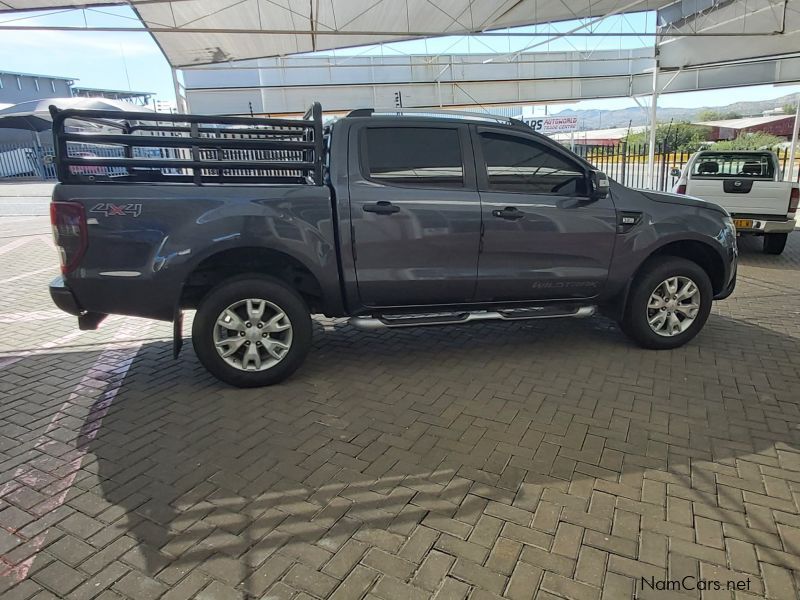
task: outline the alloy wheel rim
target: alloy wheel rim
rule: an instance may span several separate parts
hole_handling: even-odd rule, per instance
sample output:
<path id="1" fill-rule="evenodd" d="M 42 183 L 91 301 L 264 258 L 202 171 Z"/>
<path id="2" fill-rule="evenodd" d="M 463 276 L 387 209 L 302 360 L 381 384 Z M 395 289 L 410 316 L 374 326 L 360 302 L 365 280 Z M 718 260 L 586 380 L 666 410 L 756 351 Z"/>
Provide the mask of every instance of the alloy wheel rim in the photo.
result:
<path id="1" fill-rule="evenodd" d="M 672 337 L 686 331 L 695 321 L 699 312 L 701 299 L 699 287 L 691 278 L 683 276 L 673 276 L 663 281 L 655 287 L 649 298 L 646 311 L 648 323 L 652 330 L 657 334 L 664 337 Z"/>
<path id="2" fill-rule="evenodd" d="M 223 310 L 216 319 L 213 330 L 213 342 L 218 355 L 229 365 L 238 370 L 252 372 L 264 371 L 273 367 L 284 359 L 291 347 L 293 334 L 291 321 L 284 310 L 274 303 L 264 299 L 248 298 L 233 303 Z"/>

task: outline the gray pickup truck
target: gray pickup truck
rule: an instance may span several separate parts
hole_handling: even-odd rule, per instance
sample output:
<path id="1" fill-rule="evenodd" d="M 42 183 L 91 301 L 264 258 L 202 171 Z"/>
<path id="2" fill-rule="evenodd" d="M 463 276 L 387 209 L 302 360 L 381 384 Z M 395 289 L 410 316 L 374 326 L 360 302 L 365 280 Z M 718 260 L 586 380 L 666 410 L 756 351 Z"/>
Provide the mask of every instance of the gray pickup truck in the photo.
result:
<path id="1" fill-rule="evenodd" d="M 591 165 L 517 120 L 482 115 L 379 112 L 362 108 L 323 126 L 321 107 L 316 103 L 303 119 L 260 119 L 53 109 L 58 184 L 54 190 L 51 217 L 63 275 L 50 284 L 51 297 L 62 310 L 77 316 L 80 328 L 93 329 L 110 313 L 174 321 L 176 356 L 182 342 L 182 311 L 196 309 L 191 338 L 199 360 L 218 378 L 237 387 L 262 386 L 282 381 L 299 367 L 311 347 L 312 314 L 349 318 L 353 326 L 369 329 L 455 324 L 490 319 L 511 320 L 590 316 L 599 310 L 617 321 L 626 334 L 646 349 L 670 349 L 690 341 L 706 323 L 713 300 L 730 296 L 735 284 L 737 253 L 735 229 L 728 213 L 717 205 L 686 196 L 628 189 L 610 180 Z"/>

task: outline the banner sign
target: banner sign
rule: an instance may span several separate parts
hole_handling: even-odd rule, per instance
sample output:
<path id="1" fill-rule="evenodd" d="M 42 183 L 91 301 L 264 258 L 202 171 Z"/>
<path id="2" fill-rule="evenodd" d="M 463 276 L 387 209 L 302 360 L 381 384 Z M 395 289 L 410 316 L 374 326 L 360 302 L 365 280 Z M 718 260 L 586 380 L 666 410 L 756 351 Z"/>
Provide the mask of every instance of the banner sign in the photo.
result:
<path id="1" fill-rule="evenodd" d="M 525 123 L 538 132 L 544 134 L 561 133 L 575 131 L 578 125 L 578 117 L 574 116 L 570 117 L 563 117 L 554 116 L 550 117 L 542 117 L 529 119 L 525 119 Z"/>

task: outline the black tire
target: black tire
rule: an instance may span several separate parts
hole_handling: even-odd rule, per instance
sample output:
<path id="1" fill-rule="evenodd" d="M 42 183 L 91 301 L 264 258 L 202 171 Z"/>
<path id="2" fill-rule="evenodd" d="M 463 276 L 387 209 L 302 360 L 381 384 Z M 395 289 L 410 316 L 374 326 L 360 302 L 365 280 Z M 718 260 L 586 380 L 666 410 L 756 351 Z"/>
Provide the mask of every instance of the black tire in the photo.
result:
<path id="1" fill-rule="evenodd" d="M 788 233 L 768 233 L 763 235 L 763 252 L 772 255 L 778 255 L 782 253 L 786 245 L 788 237 Z"/>
<path id="2" fill-rule="evenodd" d="M 255 275 L 246 275 L 227 280 L 216 287 L 202 300 L 194 319 L 192 331 L 192 342 L 199 360 L 208 371 L 220 380 L 233 386 L 246 388 L 272 385 L 285 380 L 303 363 L 311 346 L 312 334 L 312 324 L 308 308 L 300 295 L 279 280 Z M 288 350 L 274 365 L 263 370 L 245 370 L 230 365 L 217 351 L 214 340 L 214 333 L 217 320 L 224 310 L 238 302 L 249 298 L 265 300 L 280 308 L 289 320 L 291 327 L 291 339 Z"/>
<path id="3" fill-rule="evenodd" d="M 641 347 L 658 350 L 675 348 L 685 344 L 695 337 L 705 324 L 710 312 L 713 296 L 713 288 L 708 274 L 697 263 L 678 257 L 664 256 L 649 260 L 641 269 L 632 285 L 628 298 L 625 315 L 620 328 Z M 692 280 L 698 288 L 700 295 L 699 308 L 694 321 L 686 330 L 671 336 L 660 335 L 653 330 L 648 321 L 648 303 L 651 296 L 659 285 L 672 277 L 686 277 Z"/>

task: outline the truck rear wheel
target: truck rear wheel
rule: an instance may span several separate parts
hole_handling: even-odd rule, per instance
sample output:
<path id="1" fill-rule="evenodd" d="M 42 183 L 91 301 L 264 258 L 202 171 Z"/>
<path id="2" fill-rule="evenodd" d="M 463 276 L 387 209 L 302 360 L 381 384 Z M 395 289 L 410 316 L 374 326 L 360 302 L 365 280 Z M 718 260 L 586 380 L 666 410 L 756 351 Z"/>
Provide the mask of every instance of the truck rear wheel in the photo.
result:
<path id="1" fill-rule="evenodd" d="M 650 349 L 669 349 L 679 347 L 694 338 L 704 325 L 710 312 L 713 294 L 713 289 L 708 275 L 698 264 L 682 258 L 665 256 L 649 260 L 634 282 L 630 292 L 622 325 L 623 331 L 642 347 Z"/>
<path id="2" fill-rule="evenodd" d="M 192 340 L 195 351 L 200 361 L 210 373 L 224 382 L 237 387 L 257 387 L 275 384 L 289 377 L 303 362 L 311 346 L 312 330 L 311 319 L 306 304 L 296 292 L 278 280 L 255 276 L 243 276 L 226 281 L 212 290 L 201 302 L 193 323 Z"/>
<path id="3" fill-rule="evenodd" d="M 787 243 L 788 233 L 768 233 L 763 235 L 763 252 L 767 254 L 778 255 L 782 253 Z"/>

